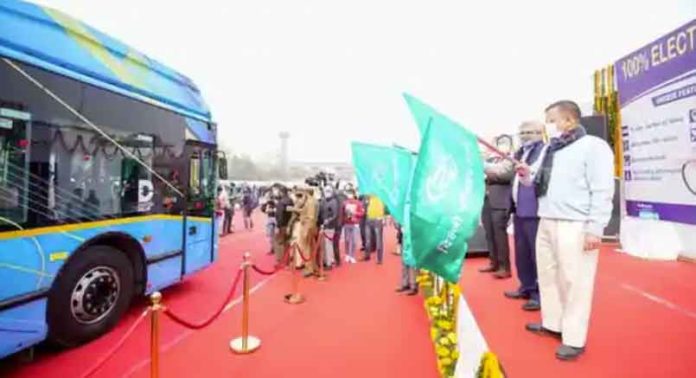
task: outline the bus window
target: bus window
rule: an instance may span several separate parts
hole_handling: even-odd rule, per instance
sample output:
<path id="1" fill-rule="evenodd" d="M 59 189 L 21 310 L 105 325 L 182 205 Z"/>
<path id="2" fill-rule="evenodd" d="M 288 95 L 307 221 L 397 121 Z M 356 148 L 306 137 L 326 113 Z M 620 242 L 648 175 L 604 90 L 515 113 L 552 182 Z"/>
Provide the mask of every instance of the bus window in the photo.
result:
<path id="1" fill-rule="evenodd" d="M 203 152 L 203 157 L 201 173 L 201 177 L 203 196 L 208 199 L 215 197 L 215 186 L 214 188 L 215 179 L 214 174 L 213 159 L 211 151 L 207 150 Z"/>
<path id="2" fill-rule="evenodd" d="M 28 144 L 22 122 L 4 118 L 0 118 L 0 225 L 7 227 L 9 222 L 20 224 L 26 222 L 27 210 L 26 193 L 27 177 L 27 152 Z M 10 223 L 10 228 L 14 228 Z"/>

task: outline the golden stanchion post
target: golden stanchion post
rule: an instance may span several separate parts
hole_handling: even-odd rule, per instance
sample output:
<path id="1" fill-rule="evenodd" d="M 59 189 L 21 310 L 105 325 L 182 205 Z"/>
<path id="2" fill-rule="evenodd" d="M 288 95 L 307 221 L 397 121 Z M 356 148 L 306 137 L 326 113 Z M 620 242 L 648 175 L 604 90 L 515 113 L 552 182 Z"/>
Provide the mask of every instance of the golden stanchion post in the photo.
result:
<path id="1" fill-rule="evenodd" d="M 249 299 L 250 281 L 249 268 L 251 267 L 250 254 L 249 252 L 245 252 L 243 258 L 244 260 L 242 264 L 243 274 L 243 298 L 242 321 L 242 336 L 234 339 L 230 342 L 230 347 L 232 351 L 238 354 L 247 354 L 252 353 L 260 347 L 261 343 L 260 339 L 254 336 L 249 336 Z"/>
<path id="2" fill-rule="evenodd" d="M 150 355 L 151 359 L 150 370 L 150 378 L 159 378 L 159 316 L 163 307 L 161 303 L 162 299 L 162 296 L 160 292 L 155 292 L 150 295 L 151 305 L 150 309 L 151 317 L 151 336 Z"/>
<path id="3" fill-rule="evenodd" d="M 285 302 L 289 304 L 300 304 L 304 302 L 305 298 L 299 291 L 299 276 L 295 273 L 297 273 L 297 269 L 296 265 L 297 254 L 302 252 L 299 252 L 299 247 L 293 245 L 292 262 L 292 292 L 285 295 Z"/>

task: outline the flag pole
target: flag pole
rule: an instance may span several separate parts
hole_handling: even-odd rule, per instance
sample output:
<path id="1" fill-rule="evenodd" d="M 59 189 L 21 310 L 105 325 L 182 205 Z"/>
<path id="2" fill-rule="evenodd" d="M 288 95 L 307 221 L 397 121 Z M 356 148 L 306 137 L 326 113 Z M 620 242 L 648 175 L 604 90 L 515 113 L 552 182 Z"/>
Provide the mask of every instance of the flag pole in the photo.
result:
<path id="1" fill-rule="evenodd" d="M 476 135 L 476 138 L 480 144 L 481 144 L 489 150 L 497 155 L 502 158 L 510 161 L 515 164 L 521 164 L 521 162 L 509 156 L 509 155 L 504 153 L 494 146 L 480 137 Z"/>

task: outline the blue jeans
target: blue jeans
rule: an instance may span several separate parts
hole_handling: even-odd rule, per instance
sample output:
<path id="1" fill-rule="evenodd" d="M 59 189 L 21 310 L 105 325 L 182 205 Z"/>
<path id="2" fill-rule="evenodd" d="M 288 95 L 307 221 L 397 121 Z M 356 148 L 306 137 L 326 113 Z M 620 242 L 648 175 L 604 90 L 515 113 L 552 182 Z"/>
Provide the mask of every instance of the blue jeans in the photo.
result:
<path id="1" fill-rule="evenodd" d="M 377 262 L 382 264 L 383 258 L 384 247 L 383 242 L 383 219 L 368 219 L 366 225 L 366 238 L 367 244 L 369 248 L 366 248 L 365 255 L 369 258 L 372 251 L 376 250 L 377 254 Z"/>
<path id="2" fill-rule="evenodd" d="M 355 253 L 357 238 L 359 234 L 359 224 L 345 224 L 343 227 L 344 238 L 345 242 L 345 247 L 346 255 L 355 258 Z"/>

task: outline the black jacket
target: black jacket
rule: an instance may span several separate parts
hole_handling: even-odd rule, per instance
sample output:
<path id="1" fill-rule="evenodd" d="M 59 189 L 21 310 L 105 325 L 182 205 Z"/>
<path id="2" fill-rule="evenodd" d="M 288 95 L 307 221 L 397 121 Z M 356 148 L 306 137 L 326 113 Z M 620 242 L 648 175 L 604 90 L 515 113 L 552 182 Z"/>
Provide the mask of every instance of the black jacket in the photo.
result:
<path id="1" fill-rule="evenodd" d="M 323 225 L 324 227 L 329 229 L 333 229 L 337 228 L 338 224 L 339 210 L 339 201 L 335 196 L 330 197 L 322 199 L 320 205 L 319 218 L 319 225 Z"/>
<path id="2" fill-rule="evenodd" d="M 293 206 L 293 200 L 288 196 L 280 199 L 276 206 L 276 222 L 278 227 L 287 227 L 292 215 L 288 208 Z"/>

